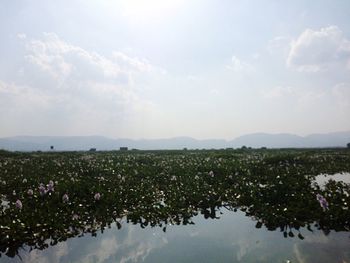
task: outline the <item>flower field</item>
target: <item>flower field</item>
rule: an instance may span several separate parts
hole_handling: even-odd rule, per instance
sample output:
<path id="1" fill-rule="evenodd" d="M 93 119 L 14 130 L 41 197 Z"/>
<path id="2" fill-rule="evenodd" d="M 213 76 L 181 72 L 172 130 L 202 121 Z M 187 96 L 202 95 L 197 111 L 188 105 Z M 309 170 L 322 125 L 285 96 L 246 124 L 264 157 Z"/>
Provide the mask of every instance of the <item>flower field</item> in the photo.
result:
<path id="1" fill-rule="evenodd" d="M 342 182 L 330 181 L 322 189 L 314 180 L 318 174 L 350 173 L 350 151 L 345 149 L 290 150 L 242 149 L 241 150 L 159 151 L 99 152 L 90 153 L 80 152 L 18 153 L 0 152 L 0 192 L 1 196 L 0 219 L 0 256 L 15 257 L 21 247 L 43 249 L 72 237 L 88 234 L 95 235 L 114 224 L 120 229 L 124 223 L 138 224 L 142 227 L 161 227 L 165 232 L 169 224 L 185 225 L 194 223 L 192 218 L 200 213 L 206 218 L 218 218 L 222 210 L 236 211 L 240 210 L 256 221 L 256 228 L 281 231 L 282 237 L 303 239 L 303 231 L 322 230 L 326 235 L 331 231 L 350 231 L 350 185 Z"/>

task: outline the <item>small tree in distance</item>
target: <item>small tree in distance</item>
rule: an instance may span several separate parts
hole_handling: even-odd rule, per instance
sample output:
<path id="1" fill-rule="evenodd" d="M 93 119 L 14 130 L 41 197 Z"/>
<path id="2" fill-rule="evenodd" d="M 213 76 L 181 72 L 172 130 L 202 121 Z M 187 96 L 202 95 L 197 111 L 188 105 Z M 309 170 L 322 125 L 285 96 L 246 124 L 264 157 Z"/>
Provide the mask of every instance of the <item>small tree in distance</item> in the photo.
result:
<path id="1" fill-rule="evenodd" d="M 349 148 L 350 150 L 350 143 L 347 143 L 347 148 Z"/>

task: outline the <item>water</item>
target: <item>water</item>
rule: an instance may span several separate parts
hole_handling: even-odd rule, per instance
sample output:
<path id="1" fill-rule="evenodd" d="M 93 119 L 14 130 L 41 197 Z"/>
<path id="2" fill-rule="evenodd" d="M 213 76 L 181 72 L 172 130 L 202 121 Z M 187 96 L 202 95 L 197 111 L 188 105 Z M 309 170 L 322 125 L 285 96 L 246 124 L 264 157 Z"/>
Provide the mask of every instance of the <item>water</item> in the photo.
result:
<path id="1" fill-rule="evenodd" d="M 135 225 L 126 222 L 125 218 L 121 220 L 121 229 L 117 228 L 114 223 L 110 229 L 98 232 L 96 237 L 86 234 L 82 237 L 69 238 L 55 245 L 42 250 L 36 249 L 31 250 L 27 245 L 18 249 L 18 255 L 12 258 L 2 255 L 0 262 L 38 262 L 47 263 L 64 262 L 120 262 L 124 263 L 131 262 L 210 262 L 298 262 L 302 263 L 313 262 L 350 262 L 350 232 L 345 231 L 323 230 L 312 224 L 311 231 L 305 227 L 286 229 L 286 237 L 281 230 L 267 231 L 264 220 L 269 220 L 270 215 L 274 216 L 275 211 L 271 211 L 258 220 L 263 221 L 262 228 L 256 228 L 257 220 L 254 215 L 250 216 L 238 209 L 235 213 L 221 206 L 216 212 L 217 219 L 205 219 L 202 214 L 192 217 L 194 225 L 167 225 L 166 232 L 160 227 L 149 227 L 141 228 L 139 224 Z M 317 176 L 314 182 L 324 188 L 329 179 L 350 183 L 350 173 Z M 294 207 L 288 206 L 288 211 Z M 289 236 L 291 229 L 293 237 Z M 299 233 L 303 239 L 298 238 Z"/>
<path id="2" fill-rule="evenodd" d="M 97 237 L 86 235 L 80 238 L 73 238 L 43 250 L 21 250 L 18 256 L 12 259 L 6 257 L 0 258 L 1 262 L 79 262 L 204 262 L 326 262 L 350 262 L 350 232 L 336 232 L 332 231 L 327 235 L 320 231 L 311 232 L 305 229 L 299 230 L 306 239 L 302 240 L 295 238 L 286 238 L 278 231 L 268 231 L 264 228 L 256 229 L 254 220 L 248 217 L 242 212 L 223 211 L 219 219 L 205 219 L 200 215 L 194 218 L 195 225 L 179 226 L 168 226 L 165 234 L 160 227 L 142 229 L 139 225 L 122 223 L 122 228 L 119 230 L 114 226 L 103 233 L 98 233 Z"/>
<path id="3" fill-rule="evenodd" d="M 317 176 L 316 175 L 315 182 L 317 182 L 319 186 L 324 187 L 326 183 L 330 180 L 333 180 L 337 182 L 343 182 L 349 184 L 350 184 L 350 173 L 337 173 L 333 175 L 323 174 L 321 174 Z"/>

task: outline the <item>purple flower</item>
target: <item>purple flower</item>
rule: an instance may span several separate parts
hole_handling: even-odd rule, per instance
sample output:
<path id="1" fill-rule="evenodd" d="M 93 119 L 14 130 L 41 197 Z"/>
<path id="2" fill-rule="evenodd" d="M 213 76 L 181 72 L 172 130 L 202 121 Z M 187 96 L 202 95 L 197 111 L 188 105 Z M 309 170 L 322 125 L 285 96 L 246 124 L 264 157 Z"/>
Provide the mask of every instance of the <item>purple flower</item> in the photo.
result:
<path id="1" fill-rule="evenodd" d="M 51 180 L 50 180 L 48 185 L 47 186 L 47 191 L 53 192 L 54 190 L 54 182 Z"/>
<path id="2" fill-rule="evenodd" d="M 18 209 L 22 209 L 23 206 L 21 201 L 18 199 L 15 204 Z"/>
<path id="3" fill-rule="evenodd" d="M 96 201 L 100 200 L 101 196 L 100 193 L 95 193 L 94 198 Z"/>
<path id="4" fill-rule="evenodd" d="M 69 201 L 69 197 L 68 194 L 64 194 L 62 198 L 62 200 L 65 204 L 66 203 Z"/>
<path id="5" fill-rule="evenodd" d="M 322 195 L 318 194 L 317 193 L 316 198 L 319 201 L 320 205 L 323 209 L 323 211 L 324 211 L 329 209 L 329 205 L 327 201 Z"/>
<path id="6" fill-rule="evenodd" d="M 47 192 L 45 187 L 44 184 L 41 183 L 39 187 L 39 192 L 41 196 L 44 196 L 46 193 Z"/>
<path id="7" fill-rule="evenodd" d="M 32 189 L 28 189 L 27 193 L 29 196 L 33 196 L 33 190 Z"/>

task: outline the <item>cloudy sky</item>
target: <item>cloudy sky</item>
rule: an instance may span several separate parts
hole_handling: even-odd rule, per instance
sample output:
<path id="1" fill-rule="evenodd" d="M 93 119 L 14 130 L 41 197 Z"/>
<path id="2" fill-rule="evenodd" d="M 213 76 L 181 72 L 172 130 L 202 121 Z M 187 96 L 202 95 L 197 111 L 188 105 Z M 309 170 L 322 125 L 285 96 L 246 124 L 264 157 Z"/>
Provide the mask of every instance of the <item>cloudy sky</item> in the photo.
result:
<path id="1" fill-rule="evenodd" d="M 240 135 L 257 132 L 307 134 L 350 130 L 350 1 L 297 1 L 167 0 L 78 0 L 46 1 L 13 0 L 0 2 L 0 137 L 19 135 L 102 135 L 117 138 L 159 138 L 179 136 L 191 136 L 197 138 L 222 138 L 231 139 Z"/>

